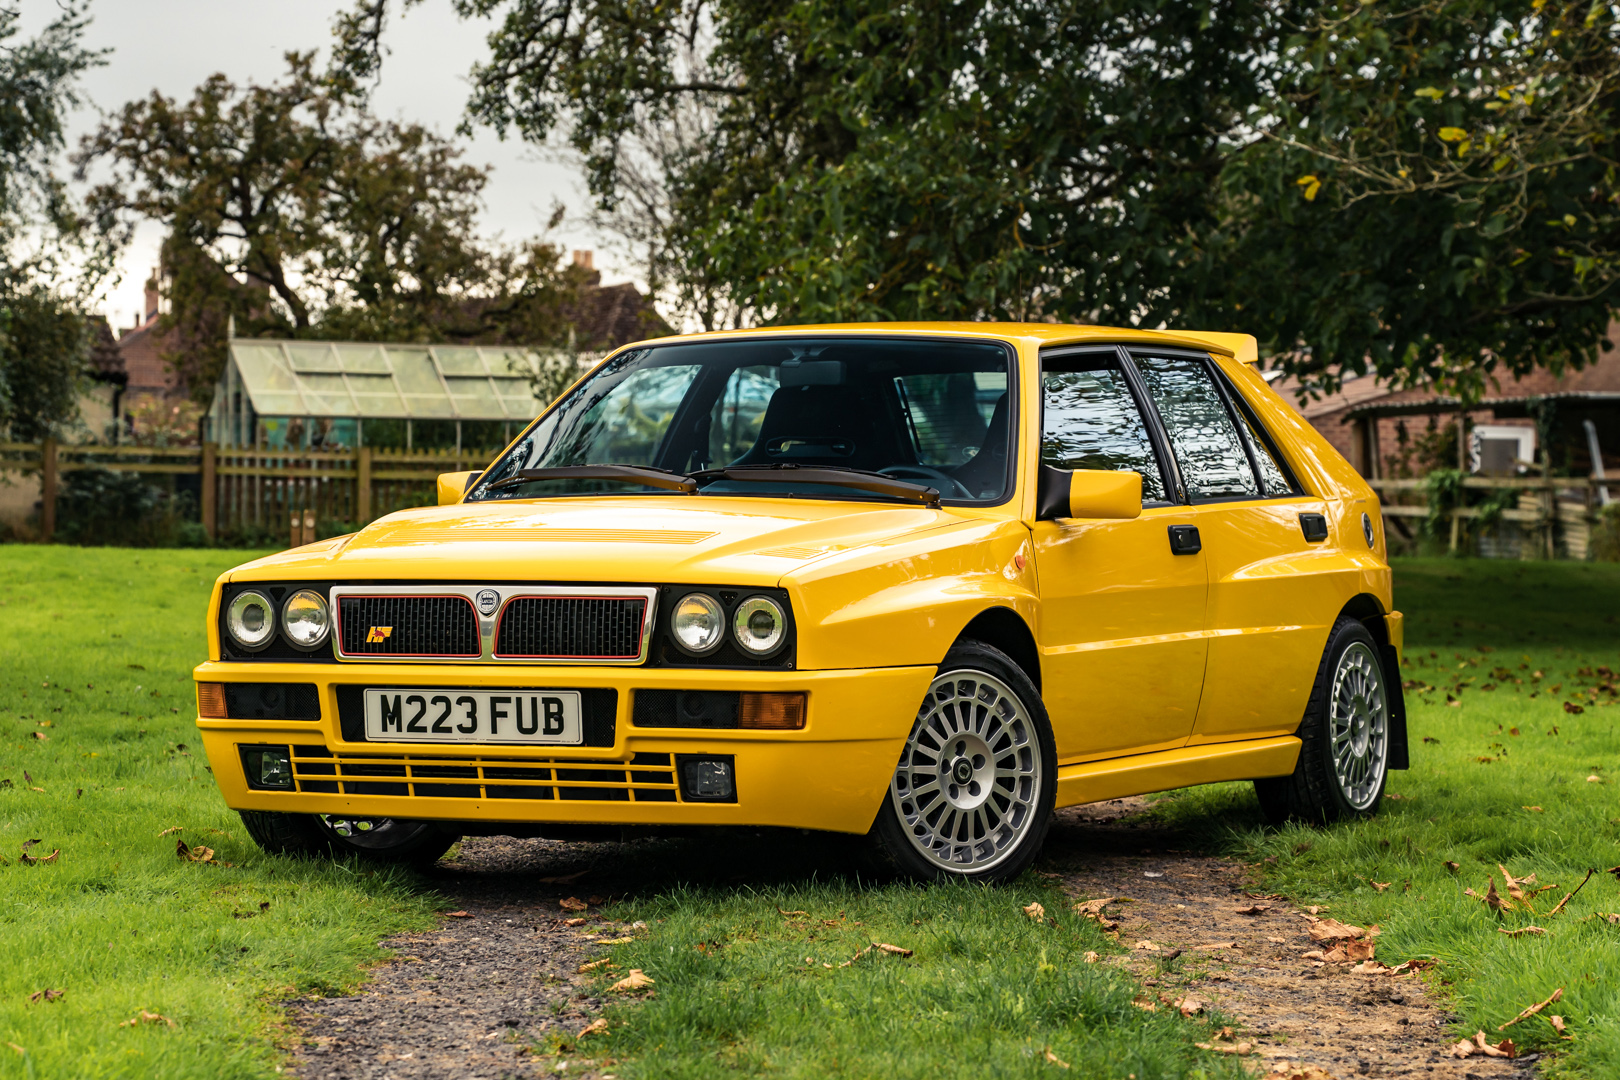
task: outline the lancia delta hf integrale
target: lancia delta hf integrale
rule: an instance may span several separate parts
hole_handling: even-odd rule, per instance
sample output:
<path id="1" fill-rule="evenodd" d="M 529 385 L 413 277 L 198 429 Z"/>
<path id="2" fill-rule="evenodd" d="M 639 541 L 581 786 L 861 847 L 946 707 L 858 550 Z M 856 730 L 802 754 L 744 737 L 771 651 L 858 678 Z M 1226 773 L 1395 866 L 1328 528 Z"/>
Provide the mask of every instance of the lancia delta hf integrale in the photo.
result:
<path id="1" fill-rule="evenodd" d="M 351 853 L 389 860 L 435 859 L 460 835 L 586 836 L 627 827 L 775 826 L 870 835 L 900 870 L 920 878 L 1005 879 L 1035 857 L 1054 808 L 1216 781 L 1252 779 L 1267 814 L 1324 821 L 1372 812 L 1407 751 L 1397 659 L 1402 642 L 1377 497 L 1334 449 L 1266 387 L 1249 336 L 1040 325 L 884 324 L 720 333 L 651 341 L 617 350 L 553 405 L 483 472 L 442 476 L 438 506 L 392 513 L 355 533 L 260 559 L 221 576 L 209 611 L 210 659 L 196 669 L 201 736 L 225 799 L 265 850 Z"/>

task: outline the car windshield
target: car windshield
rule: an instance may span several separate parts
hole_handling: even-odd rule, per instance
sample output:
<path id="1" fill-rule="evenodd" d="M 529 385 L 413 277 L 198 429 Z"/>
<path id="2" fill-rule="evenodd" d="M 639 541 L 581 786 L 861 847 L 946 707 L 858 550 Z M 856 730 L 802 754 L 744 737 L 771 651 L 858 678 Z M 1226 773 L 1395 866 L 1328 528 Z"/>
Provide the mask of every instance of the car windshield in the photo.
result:
<path id="1" fill-rule="evenodd" d="M 895 499 L 897 495 L 838 485 L 828 469 L 875 473 L 937 491 L 945 503 L 995 503 L 1006 498 L 1011 488 L 1010 451 L 1014 423 L 1010 348 L 977 341 L 886 338 L 775 338 L 663 345 L 629 350 L 610 359 L 539 421 L 493 466 L 468 495 L 469 501 L 592 494 L 679 494 L 668 486 L 640 483 L 631 471 L 576 469 L 580 466 L 634 466 L 696 477 L 701 494 L 794 496 L 827 499 Z M 526 479 L 524 473 L 567 468 L 576 474 Z M 720 475 L 722 470 L 747 470 L 746 481 Z M 818 481 L 795 480 L 793 465 Z"/>

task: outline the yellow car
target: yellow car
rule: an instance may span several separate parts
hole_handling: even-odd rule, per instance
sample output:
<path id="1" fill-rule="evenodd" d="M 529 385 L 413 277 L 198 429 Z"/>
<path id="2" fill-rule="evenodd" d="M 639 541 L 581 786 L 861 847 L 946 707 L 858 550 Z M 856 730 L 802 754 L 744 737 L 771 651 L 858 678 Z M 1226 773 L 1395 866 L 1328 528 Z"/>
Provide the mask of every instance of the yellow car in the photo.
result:
<path id="1" fill-rule="evenodd" d="M 218 579 L 208 620 L 211 659 L 196 668 L 201 736 L 224 798 L 267 851 L 349 853 L 393 861 L 435 859 L 461 834 L 581 837 L 637 828 L 786 827 L 870 835 L 899 870 L 919 878 L 1006 879 L 1035 858 L 1054 808 L 1210 782 L 1252 779 L 1267 815 L 1323 821 L 1375 812 L 1389 770 L 1407 767 L 1399 665 L 1401 638 L 1377 497 L 1351 467 L 1265 385 L 1248 336 L 1049 325 L 942 323 L 798 327 L 665 338 L 617 350 L 548 409 L 484 473 L 441 477 L 439 506 L 392 513 L 356 533 L 247 563 Z"/>

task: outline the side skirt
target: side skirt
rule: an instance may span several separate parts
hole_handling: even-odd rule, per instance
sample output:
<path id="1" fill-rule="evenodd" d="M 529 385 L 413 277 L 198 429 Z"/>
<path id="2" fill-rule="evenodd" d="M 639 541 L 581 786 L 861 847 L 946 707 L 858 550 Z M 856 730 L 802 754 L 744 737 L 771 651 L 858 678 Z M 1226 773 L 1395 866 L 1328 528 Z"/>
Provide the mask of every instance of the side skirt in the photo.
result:
<path id="1" fill-rule="evenodd" d="M 1293 772 L 1303 743 L 1297 736 L 1282 736 L 1259 740 L 1210 744 L 1072 765 L 1058 770 L 1056 806 L 1064 807 L 1209 783 L 1289 775 Z"/>

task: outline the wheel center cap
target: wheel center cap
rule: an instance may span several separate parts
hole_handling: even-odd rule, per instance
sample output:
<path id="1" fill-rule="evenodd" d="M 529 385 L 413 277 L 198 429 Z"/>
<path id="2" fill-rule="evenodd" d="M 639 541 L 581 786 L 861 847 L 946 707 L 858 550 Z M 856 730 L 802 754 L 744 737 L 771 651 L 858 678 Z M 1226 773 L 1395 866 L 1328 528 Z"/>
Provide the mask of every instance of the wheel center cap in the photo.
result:
<path id="1" fill-rule="evenodd" d="M 973 766 L 966 758 L 958 758 L 954 765 L 952 770 L 955 780 L 960 784 L 967 784 L 973 777 Z"/>

